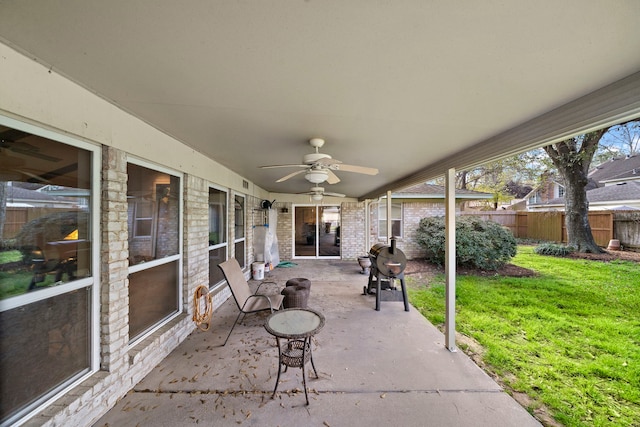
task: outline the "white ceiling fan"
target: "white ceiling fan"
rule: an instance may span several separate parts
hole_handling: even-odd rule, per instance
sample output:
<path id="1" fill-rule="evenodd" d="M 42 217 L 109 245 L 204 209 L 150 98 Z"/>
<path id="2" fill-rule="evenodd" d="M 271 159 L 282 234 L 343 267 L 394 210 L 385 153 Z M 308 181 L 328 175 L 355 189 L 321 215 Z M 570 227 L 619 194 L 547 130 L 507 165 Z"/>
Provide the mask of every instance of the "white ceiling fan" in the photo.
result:
<path id="1" fill-rule="evenodd" d="M 295 164 L 273 165 L 261 166 L 261 168 L 273 168 L 294 167 L 303 169 L 289 174 L 277 180 L 276 182 L 283 182 L 297 175 L 304 173 L 307 180 L 315 185 L 326 181 L 327 183 L 332 184 L 340 182 L 339 178 L 333 171 L 342 171 L 358 173 L 369 175 L 377 175 L 378 169 L 374 168 L 343 164 L 341 161 L 333 159 L 330 155 L 318 152 L 325 142 L 322 138 L 312 138 L 308 143 L 315 148 L 315 152 L 303 156 L 302 164 Z"/>
<path id="2" fill-rule="evenodd" d="M 345 197 L 345 195 L 343 194 L 331 192 L 326 192 L 324 188 L 317 186 L 313 186 L 308 192 L 298 193 L 299 194 L 306 194 L 310 195 L 311 200 L 316 201 L 321 201 L 324 196 L 341 197 Z"/>

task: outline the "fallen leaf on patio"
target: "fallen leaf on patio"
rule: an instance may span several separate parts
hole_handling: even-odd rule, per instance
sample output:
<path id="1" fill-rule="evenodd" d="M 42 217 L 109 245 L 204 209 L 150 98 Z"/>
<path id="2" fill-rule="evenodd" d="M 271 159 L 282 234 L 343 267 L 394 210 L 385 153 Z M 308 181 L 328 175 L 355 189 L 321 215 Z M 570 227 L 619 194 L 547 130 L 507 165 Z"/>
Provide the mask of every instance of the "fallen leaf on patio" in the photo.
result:
<path id="1" fill-rule="evenodd" d="M 327 427 L 330 427 L 330 424 L 328 422 L 324 421 L 323 424 L 324 425 Z"/>
<path id="2" fill-rule="evenodd" d="M 384 394 L 380 395 L 380 398 L 385 398 L 386 397 L 386 393 L 382 393 Z"/>

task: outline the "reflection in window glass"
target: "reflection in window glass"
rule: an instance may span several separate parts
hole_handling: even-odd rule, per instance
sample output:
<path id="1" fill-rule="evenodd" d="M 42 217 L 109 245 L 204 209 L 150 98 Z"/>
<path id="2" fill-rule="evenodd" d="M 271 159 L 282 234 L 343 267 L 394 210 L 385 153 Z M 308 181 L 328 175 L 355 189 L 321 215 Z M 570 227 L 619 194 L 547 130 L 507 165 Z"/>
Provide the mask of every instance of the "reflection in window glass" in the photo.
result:
<path id="1" fill-rule="evenodd" d="M 59 389 L 69 384 L 90 370 L 91 336 L 91 284 L 84 288 L 71 290 L 66 284 L 92 276 L 91 246 L 92 234 L 91 213 L 92 151 L 87 150 L 15 129 L 0 126 L 0 136 L 3 144 L 0 150 L 0 300 L 10 300 L 0 313 L 0 423 L 10 423 L 26 408 L 44 401 Z M 52 292 L 47 299 L 37 299 L 44 288 Z M 24 298 L 25 294 L 31 294 L 32 298 Z"/>
<path id="2" fill-rule="evenodd" d="M 226 242 L 226 193 L 216 189 L 210 188 L 209 191 L 209 245 L 211 246 Z"/>
<path id="3" fill-rule="evenodd" d="M 154 260 L 159 260 L 179 254 L 180 224 L 180 178 L 160 171 L 129 163 L 127 167 L 128 175 L 127 195 L 128 203 L 128 228 L 130 265 L 138 265 Z M 130 340 L 134 340 L 179 310 L 178 290 L 179 284 L 179 261 L 168 261 L 159 265 L 155 262 L 151 267 L 129 274 L 129 308 Z"/>
<path id="4" fill-rule="evenodd" d="M 237 194 L 234 199 L 234 233 L 235 233 L 234 237 L 235 257 L 241 268 L 245 268 L 246 264 L 245 243 L 245 198 Z"/>
<path id="5" fill-rule="evenodd" d="M 218 268 L 218 264 L 225 261 L 227 257 L 227 193 L 213 188 L 209 188 L 209 193 L 209 285 L 212 286 L 218 284 L 224 280 L 221 270 Z"/>
<path id="6" fill-rule="evenodd" d="M 152 224 L 153 220 L 152 207 L 153 209 L 153 203 L 149 201 L 142 200 L 135 203 L 134 208 L 135 213 L 134 230 L 134 237 L 151 237 Z"/>
<path id="7" fill-rule="evenodd" d="M 177 285 L 178 281 L 178 262 L 175 261 L 134 273 L 129 275 L 129 292 L 130 300 L 129 323 L 130 328 L 129 332 L 130 340 L 134 340 L 152 327 L 177 311 L 178 307 Z"/>
<path id="8" fill-rule="evenodd" d="M 179 248 L 179 177 L 130 163 L 127 168 L 128 172 L 128 187 L 127 192 L 129 227 L 129 246 L 130 266 L 178 254 Z"/>
<path id="9" fill-rule="evenodd" d="M 35 402 L 55 389 L 67 379 L 72 379 L 89 370 L 90 362 L 89 340 L 90 336 L 90 288 L 83 288 L 30 304 L 28 308 L 22 307 L 0 312 L 0 325 L 2 325 L 2 338 L 0 342 L 0 352 L 1 390 L 0 405 L 3 421 L 19 409 Z"/>

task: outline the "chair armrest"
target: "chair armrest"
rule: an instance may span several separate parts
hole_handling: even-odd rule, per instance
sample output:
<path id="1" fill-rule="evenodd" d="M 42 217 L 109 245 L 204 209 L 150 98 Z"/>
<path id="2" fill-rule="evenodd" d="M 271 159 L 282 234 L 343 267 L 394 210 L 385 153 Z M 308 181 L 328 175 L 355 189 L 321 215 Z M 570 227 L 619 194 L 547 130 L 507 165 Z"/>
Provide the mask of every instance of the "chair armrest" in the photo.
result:
<path id="1" fill-rule="evenodd" d="M 258 286 L 255 291 L 254 294 L 257 294 L 258 291 L 263 284 L 267 283 L 272 284 L 276 284 L 277 286 L 277 282 L 271 281 L 262 281 Z"/>
<path id="2" fill-rule="evenodd" d="M 271 311 L 273 311 L 271 300 L 268 296 L 260 294 L 255 294 L 249 296 L 243 305 L 242 310 L 243 312 L 246 305 L 251 298 L 265 298 L 267 301 L 269 305 Z"/>

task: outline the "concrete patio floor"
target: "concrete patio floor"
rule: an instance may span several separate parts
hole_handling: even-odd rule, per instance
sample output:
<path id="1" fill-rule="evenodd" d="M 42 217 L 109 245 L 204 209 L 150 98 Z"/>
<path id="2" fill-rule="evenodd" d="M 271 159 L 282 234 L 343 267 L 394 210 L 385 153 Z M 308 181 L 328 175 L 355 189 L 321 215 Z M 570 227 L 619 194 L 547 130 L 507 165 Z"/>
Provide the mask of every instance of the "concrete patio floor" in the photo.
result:
<path id="1" fill-rule="evenodd" d="M 289 278 L 306 277 L 312 280 L 309 307 L 322 312 L 327 320 L 325 326 L 313 339 L 313 356 L 320 379 L 315 378 L 310 364 L 306 366 L 310 405 L 305 405 L 301 368 L 290 368 L 282 374 L 275 399 L 271 399 L 278 370 L 278 353 L 275 339 L 262 327 L 269 313 L 248 315 L 242 323 L 237 325 L 226 346 L 221 346 L 238 312 L 232 299 L 225 302 L 214 314 L 211 329 L 205 332 L 196 330 L 94 425 L 98 427 L 133 426 L 181 426 L 194 425 L 217 426 L 413 426 L 541 426 L 537 421 L 461 351 L 451 353 L 444 346 L 444 336 L 412 307 L 406 313 L 402 302 L 381 302 L 381 311 L 375 311 L 375 296 L 362 294 L 368 277 L 361 274 L 357 262 L 336 260 L 296 260 L 296 267 L 274 269 L 266 279 L 276 281 L 279 285 L 261 289 L 261 293 L 277 293 Z M 255 288 L 259 282 L 251 280 L 250 284 Z"/>

